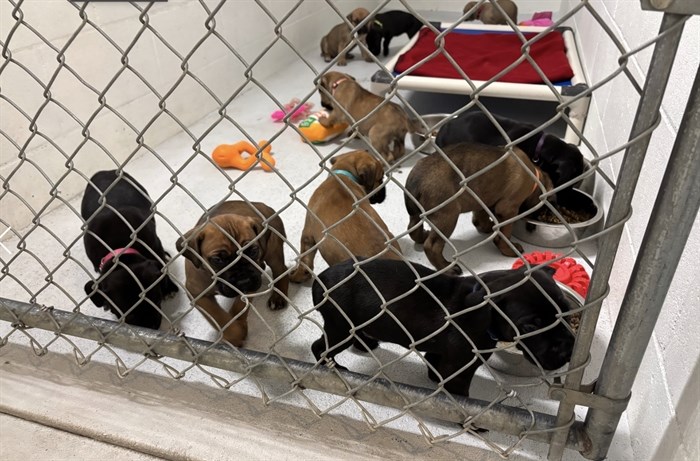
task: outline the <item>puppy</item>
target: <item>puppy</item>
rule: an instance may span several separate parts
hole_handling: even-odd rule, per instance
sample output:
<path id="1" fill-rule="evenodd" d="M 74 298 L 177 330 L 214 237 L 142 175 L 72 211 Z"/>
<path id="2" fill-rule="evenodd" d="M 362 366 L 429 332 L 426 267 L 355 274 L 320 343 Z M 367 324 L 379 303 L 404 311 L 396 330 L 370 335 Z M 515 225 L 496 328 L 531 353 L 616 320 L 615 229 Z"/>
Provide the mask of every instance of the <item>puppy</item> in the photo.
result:
<path id="1" fill-rule="evenodd" d="M 333 27 L 327 35 L 322 38 L 321 43 L 321 54 L 325 62 L 329 62 L 334 58 L 340 55 L 338 62 L 339 67 L 347 65 L 347 58 L 353 58 L 349 52 L 352 48 L 344 52 L 344 49 L 353 42 L 352 29 L 344 22 Z M 364 8 L 355 8 L 347 17 L 348 21 L 355 27 L 367 18 L 370 14 L 368 10 Z M 366 46 L 366 38 L 371 26 L 371 22 L 369 21 L 357 31 L 357 39 Z M 372 58 L 364 48 L 360 46 L 362 55 L 365 61 L 371 62 Z"/>
<path id="2" fill-rule="evenodd" d="M 151 212 L 154 205 L 144 187 L 131 176 L 123 171 L 120 176 L 116 170 L 98 172 L 92 176 L 83 196 L 80 213 L 86 224 L 86 231 L 83 238 L 86 254 L 99 276 L 96 282 L 88 281 L 84 287 L 85 292 L 96 306 L 104 308 L 129 324 L 154 329 L 159 329 L 162 318 L 159 308 L 163 299 L 176 293 L 178 289 L 166 272 L 165 263 L 169 259 L 156 232 L 156 224 Z"/>
<path id="3" fill-rule="evenodd" d="M 351 124 L 364 118 L 377 107 L 382 105 L 377 111 L 357 125 L 359 132 L 368 137 L 372 146 L 390 163 L 397 160 L 405 154 L 405 137 L 408 132 L 421 131 L 416 121 L 411 121 L 405 112 L 400 106 L 370 92 L 358 84 L 352 76 L 338 72 L 328 72 L 321 78 L 319 91 L 322 106 L 329 111 L 329 115 L 319 118 L 319 123 L 323 126 L 329 128 L 336 124 L 343 123 Z M 352 119 L 346 117 L 345 112 L 349 113 Z"/>
<path id="4" fill-rule="evenodd" d="M 517 215 L 521 206 L 532 207 L 538 203 L 542 185 L 548 191 L 552 189 L 552 184 L 547 174 L 534 165 L 520 149 L 514 148 L 514 155 L 509 154 L 504 148 L 477 144 L 462 143 L 446 147 L 444 151 L 449 161 L 440 155 L 427 156 L 418 161 L 408 176 L 406 183 L 405 204 L 410 218 L 408 228 L 412 239 L 417 243 L 422 243 L 429 261 L 439 270 L 450 265 L 443 255 L 445 242 L 439 232 L 448 238 L 454 230 L 460 213 L 473 212 L 472 222 L 479 232 L 490 233 L 494 224 L 489 215 L 473 195 L 484 202 L 500 223 Z M 501 227 L 502 236 L 496 236 L 494 242 L 504 256 L 517 256 L 505 240 L 510 239 L 512 224 Z M 428 213 L 425 219 L 432 229 L 427 233 L 422 224 L 421 209 Z M 466 181 L 465 187 L 460 186 L 461 177 L 448 161 L 452 162 L 465 178 L 474 177 Z M 522 253 L 522 247 L 514 242 L 515 247 Z M 493 167 L 485 172 L 479 172 L 486 167 Z M 457 272 L 462 270 L 455 265 L 453 269 Z M 523 161 L 524 167 L 517 160 Z M 474 194 L 467 191 L 467 186 Z"/>
<path id="5" fill-rule="evenodd" d="M 518 144 L 519 148 L 525 152 L 533 163 L 547 173 L 555 188 L 582 174 L 584 166 L 582 154 L 575 145 L 566 143 L 554 135 L 544 133 L 532 137 Z M 439 131 L 436 138 L 436 144 L 441 147 L 464 142 L 474 142 L 496 146 L 506 145 L 507 141 L 485 113 L 478 111 L 464 113 L 445 124 Z M 527 124 L 514 120 L 493 115 L 511 140 L 517 139 L 536 129 L 534 125 Z M 557 201 L 563 206 L 576 196 L 572 191 L 573 185 L 562 190 L 557 193 Z"/>
<path id="6" fill-rule="evenodd" d="M 396 240 L 391 243 L 393 249 L 387 247 L 386 242 L 394 237 L 381 218 L 370 204 L 383 202 L 385 198 L 385 190 L 382 184 L 384 171 L 381 162 L 366 151 L 354 151 L 331 158 L 332 173 L 315 191 L 308 203 L 308 210 L 301 239 L 300 250 L 304 255 L 290 277 L 292 282 L 302 283 L 310 278 L 316 251 L 320 250 L 322 256 L 329 265 L 337 264 L 354 256 L 371 257 L 381 253 L 384 258 L 400 259 L 401 251 Z M 369 199 L 365 198 L 372 192 L 376 192 Z M 356 210 L 353 204 L 360 200 Z"/>
<path id="7" fill-rule="evenodd" d="M 493 4 L 488 1 L 486 1 L 471 14 L 465 18 L 465 21 L 478 20 L 482 21 L 485 24 L 507 24 L 506 16 L 503 15 Z M 517 6 L 512 0 L 496 0 L 496 2 L 513 22 L 517 24 Z M 478 2 L 473 1 L 466 4 L 463 10 L 463 14 L 465 14 L 471 10 Z"/>
<path id="8" fill-rule="evenodd" d="M 248 332 L 246 303 L 240 298 L 240 294 L 254 293 L 262 286 L 262 276 L 266 263 L 271 267 L 274 281 L 274 290 L 267 303 L 270 309 L 279 309 L 287 306 L 288 278 L 284 262 L 283 241 L 286 237 L 282 219 L 278 216 L 272 217 L 275 211 L 267 205 L 258 202 L 228 201 L 217 206 L 204 214 L 195 227 L 177 241 L 177 249 L 188 259 L 185 263 L 186 277 L 186 287 L 200 309 L 207 313 L 207 318 L 214 327 L 222 331 L 223 338 L 238 348 L 242 346 Z M 216 294 L 236 299 L 230 313 L 220 307 L 215 298 Z M 262 217 L 270 220 L 264 226 Z"/>
<path id="9" fill-rule="evenodd" d="M 423 23 L 410 13 L 396 10 L 376 15 L 366 38 L 368 48 L 375 56 L 379 55 L 382 48 L 382 40 L 383 42 L 383 55 L 387 56 L 389 52 L 389 46 L 393 37 L 399 36 L 406 33 L 410 39 L 418 32 L 423 25 Z"/>
<path id="10" fill-rule="evenodd" d="M 463 277 L 447 274 L 437 274 L 432 270 L 418 264 L 391 260 L 362 261 L 356 273 L 353 260 L 333 266 L 321 273 L 312 288 L 313 301 L 324 320 L 323 335 L 312 344 L 312 352 L 317 360 L 334 361 L 335 356 L 353 344 L 362 349 L 373 349 L 381 342 L 388 342 L 425 352 L 425 358 L 429 364 L 429 377 L 435 381 L 446 380 L 445 388 L 451 392 L 468 396 L 472 377 L 482 361 L 474 356 L 476 349 L 485 362 L 498 341 L 514 341 L 516 336 L 539 331 L 540 333 L 517 340 L 517 346 L 529 361 L 540 364 L 545 370 L 556 370 L 569 361 L 575 338 L 557 315 L 572 308 L 553 279 L 554 269 L 547 267 L 534 271 L 529 278 L 524 269 L 487 272 L 479 276 L 491 293 L 500 293 L 490 298 L 501 312 L 484 302 L 488 292 L 475 277 Z M 547 299 L 538 286 L 555 302 L 559 310 Z M 350 330 L 360 326 L 354 333 Z"/>

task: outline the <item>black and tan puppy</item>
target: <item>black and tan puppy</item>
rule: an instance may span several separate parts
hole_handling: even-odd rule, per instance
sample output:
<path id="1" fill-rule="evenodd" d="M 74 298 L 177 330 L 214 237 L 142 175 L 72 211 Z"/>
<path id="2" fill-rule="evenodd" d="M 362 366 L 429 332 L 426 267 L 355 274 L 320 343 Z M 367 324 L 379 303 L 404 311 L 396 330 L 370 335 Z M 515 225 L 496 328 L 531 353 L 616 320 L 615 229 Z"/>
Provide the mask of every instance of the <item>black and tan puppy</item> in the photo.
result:
<path id="1" fill-rule="evenodd" d="M 347 65 L 347 58 L 353 57 L 350 53 L 351 48 L 344 52 L 345 48 L 353 42 L 352 28 L 347 23 L 342 23 L 333 27 L 327 35 L 323 37 L 320 44 L 321 48 L 321 54 L 325 62 L 329 62 L 335 57 L 340 55 L 338 62 L 339 67 Z M 356 8 L 346 17 L 354 28 L 367 18 L 370 14 L 368 10 L 364 8 Z M 366 46 L 366 38 L 371 26 L 371 21 L 369 21 L 357 30 L 357 39 Z M 362 55 L 365 61 L 371 62 L 372 58 L 364 48 L 360 46 Z"/>
<path id="2" fill-rule="evenodd" d="M 257 291 L 262 286 L 262 275 L 267 264 L 271 267 L 274 289 L 267 303 L 270 309 L 279 309 L 287 306 L 288 276 L 283 274 L 287 269 L 284 263 L 283 242 L 285 231 L 281 217 L 274 216 L 275 210 L 260 202 L 227 201 L 217 206 L 205 213 L 195 227 L 177 241 L 177 248 L 188 259 L 185 263 L 186 275 L 186 288 L 212 325 L 221 331 L 224 338 L 236 347 L 242 346 L 248 332 L 246 303 L 239 296 Z M 230 313 L 220 307 L 215 298 L 216 294 L 236 299 Z M 264 225 L 262 216 L 270 221 Z"/>
<path id="3" fill-rule="evenodd" d="M 165 262 L 169 259 L 156 232 L 156 224 L 151 211 L 153 204 L 145 188 L 127 173 L 111 170 L 98 172 L 92 176 L 83 196 L 81 207 L 81 216 L 86 222 L 86 232 L 83 238 L 87 256 L 100 276 L 95 283 L 88 281 L 83 289 L 95 305 L 111 311 L 114 315 L 130 324 L 155 329 L 159 328 L 162 318 L 160 308 L 161 300 L 179 291 L 164 269 Z"/>
<path id="4" fill-rule="evenodd" d="M 374 349 L 378 342 L 388 342 L 425 352 L 430 378 L 437 381 L 445 378 L 445 388 L 452 393 L 468 395 L 470 383 L 476 370 L 483 362 L 478 358 L 470 365 L 477 349 L 485 362 L 491 354 L 487 350 L 495 347 L 497 341 L 513 341 L 517 336 L 540 332 L 518 340 L 517 346 L 526 358 L 546 370 L 556 370 L 569 361 L 575 339 L 558 315 L 572 308 L 553 278 L 554 270 L 548 267 L 534 271 L 529 278 L 524 269 L 487 272 L 479 276 L 491 292 L 499 294 L 490 298 L 502 314 L 486 301 L 487 291 L 476 278 L 444 274 L 436 275 L 434 271 L 418 264 L 391 260 L 362 261 L 356 273 L 353 260 L 333 266 L 321 273 L 312 286 L 313 301 L 324 320 L 324 333 L 311 347 L 316 360 L 334 361 L 335 356 L 353 344 L 361 348 Z M 557 309 L 542 292 L 540 288 L 556 303 Z M 354 335 L 350 329 L 359 327 Z"/>
<path id="5" fill-rule="evenodd" d="M 378 159 L 365 151 L 354 151 L 331 158 L 331 163 L 333 167 L 332 174 L 316 189 L 308 203 L 308 209 L 301 239 L 300 251 L 303 255 L 299 264 L 290 276 L 292 282 L 302 283 L 310 278 L 316 252 L 320 250 L 322 256 L 329 265 L 337 264 L 354 256 L 371 257 L 381 253 L 382 257 L 400 259 L 401 249 L 395 240 L 389 248 L 386 242 L 394 238 L 384 222 L 370 204 L 384 202 L 385 190 L 382 184 L 384 175 L 383 165 Z M 357 208 L 353 205 L 359 201 Z"/>
<path id="6" fill-rule="evenodd" d="M 517 145 L 527 154 L 531 161 L 549 175 L 554 187 L 558 187 L 582 174 L 584 166 L 582 154 L 576 146 L 565 142 L 554 135 L 544 133 L 531 137 Z M 505 145 L 507 141 L 485 113 L 478 111 L 464 113 L 444 125 L 437 134 L 436 144 L 441 147 L 464 142 L 473 142 L 497 146 Z M 493 115 L 495 119 L 513 141 L 535 130 L 535 126 L 507 118 Z M 558 202 L 565 205 L 572 194 L 573 186 L 563 189 L 557 193 Z"/>
<path id="7" fill-rule="evenodd" d="M 473 212 L 472 222 L 479 232 L 491 233 L 494 224 L 476 197 L 484 203 L 500 223 L 516 216 L 521 206 L 532 207 L 537 204 L 542 193 L 541 186 L 547 191 L 553 189 L 549 176 L 532 163 L 524 152 L 515 147 L 512 155 L 503 148 L 478 144 L 462 143 L 443 148 L 447 158 L 437 154 L 423 158 L 416 163 L 406 181 L 405 203 L 410 219 L 408 228 L 412 239 L 416 242 L 424 244 L 424 250 L 430 262 L 439 270 L 449 265 L 443 254 L 445 243 L 440 233 L 447 238 L 453 233 L 460 213 Z M 517 256 L 508 244 L 512 229 L 512 223 L 502 227 L 500 231 L 505 238 L 496 235 L 494 242 L 504 256 Z M 428 213 L 425 219 L 431 228 L 429 232 L 425 231 L 420 214 L 424 211 Z M 465 184 L 473 193 L 460 185 L 462 178 L 458 171 L 466 178 L 471 178 Z M 522 246 L 513 242 L 515 248 L 522 252 Z M 455 272 L 461 270 L 458 266 L 454 266 Z M 480 171 L 489 167 L 487 171 Z"/>
<path id="8" fill-rule="evenodd" d="M 383 56 L 389 55 L 389 46 L 392 39 L 405 33 L 410 39 L 418 32 L 423 25 L 423 23 L 410 13 L 403 11 L 395 10 L 376 15 L 366 38 L 369 50 L 377 57 L 383 49 Z"/>
<path id="9" fill-rule="evenodd" d="M 372 146 L 390 163 L 397 160 L 405 154 L 405 137 L 408 132 L 421 131 L 415 121 L 411 121 L 403 109 L 398 105 L 370 92 L 357 83 L 354 78 L 349 75 L 332 71 L 323 75 L 320 82 L 321 88 L 319 90 L 322 106 L 329 110 L 329 115 L 319 118 L 319 123 L 325 127 L 330 127 L 342 123 L 352 124 L 362 119 L 357 128 L 360 133 L 368 137 Z M 364 118 L 378 106 L 382 106 L 366 119 Z M 352 119 L 345 116 L 346 111 Z"/>
<path id="10" fill-rule="evenodd" d="M 466 17 L 464 21 L 479 20 L 485 24 L 504 24 L 502 25 L 508 24 L 506 18 L 507 16 L 517 25 L 517 6 L 512 0 L 497 0 L 495 1 L 503 10 L 507 14 L 505 16 L 489 1 L 487 0 L 475 9 L 473 13 Z M 463 9 L 463 13 L 466 14 L 476 6 L 478 2 L 473 1 L 467 3 Z"/>

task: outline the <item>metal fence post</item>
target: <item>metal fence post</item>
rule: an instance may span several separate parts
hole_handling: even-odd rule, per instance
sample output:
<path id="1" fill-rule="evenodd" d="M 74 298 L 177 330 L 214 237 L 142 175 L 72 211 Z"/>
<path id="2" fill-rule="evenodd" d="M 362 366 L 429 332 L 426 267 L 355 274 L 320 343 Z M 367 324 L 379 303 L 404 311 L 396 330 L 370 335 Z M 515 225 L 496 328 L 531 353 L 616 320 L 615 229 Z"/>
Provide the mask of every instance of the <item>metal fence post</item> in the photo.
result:
<path id="1" fill-rule="evenodd" d="M 579 331 L 569 368 L 576 370 L 566 376 L 564 388 L 575 390 L 580 388 L 584 370 L 583 365 L 587 362 L 601 306 L 609 288 L 608 281 L 612 270 L 623 229 L 623 225 L 631 212 L 631 202 L 649 143 L 652 132 L 660 116 L 659 111 L 684 25 L 686 16 L 665 13 L 658 33 L 663 35 L 656 44 L 645 84 L 629 139 L 640 138 L 626 149 L 616 189 L 612 198 L 605 226 L 608 231 L 600 238 L 598 255 L 592 275 L 586 304 L 590 307 L 583 311 Z M 557 423 L 562 428 L 552 438 L 548 459 L 554 461 L 561 459 L 569 429 L 564 426 L 574 418 L 574 403 L 562 400 L 559 409 Z"/>
<path id="2" fill-rule="evenodd" d="M 700 206 L 700 70 L 699 68 L 671 155 L 632 274 L 600 373 L 594 393 L 610 399 L 624 399 L 629 395 L 651 336 Z M 585 424 L 586 430 L 591 441 L 591 450 L 582 454 L 591 459 L 603 459 L 611 442 L 621 415 L 593 408 L 588 412 Z"/>

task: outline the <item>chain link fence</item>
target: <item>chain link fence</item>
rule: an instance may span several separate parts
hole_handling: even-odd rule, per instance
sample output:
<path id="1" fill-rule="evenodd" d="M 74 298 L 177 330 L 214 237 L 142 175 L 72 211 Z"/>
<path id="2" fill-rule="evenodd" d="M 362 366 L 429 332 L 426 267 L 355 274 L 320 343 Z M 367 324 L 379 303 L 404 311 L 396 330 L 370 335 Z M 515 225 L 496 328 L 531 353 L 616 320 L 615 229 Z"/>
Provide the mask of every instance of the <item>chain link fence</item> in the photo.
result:
<path id="1" fill-rule="evenodd" d="M 77 2 L 61 5 L 64 33 L 45 32 L 46 14 L 26 1 L 3 3 L 2 64 L 0 71 L 3 164 L 2 221 L 4 227 L 0 311 L 2 343 L 28 343 L 36 353 L 71 352 L 80 365 L 96 360 L 113 362 L 120 377 L 135 370 L 156 371 L 180 380 L 202 371 L 215 385 L 260 396 L 266 402 L 293 401 L 318 415 L 346 412 L 375 428 L 400 422 L 421 432 L 429 443 L 476 437 L 505 458 L 527 438 L 551 444 L 551 459 L 560 459 L 565 446 L 593 457 L 605 452 L 610 442 L 593 445 L 576 405 L 622 413 L 626 399 L 592 395 L 591 350 L 604 335 L 595 329 L 623 224 L 629 219 L 631 195 L 650 135 L 659 122 L 658 107 L 665 83 L 685 17 L 667 15 L 658 38 L 628 51 L 589 2 L 579 2 L 544 30 L 529 36 L 515 28 L 523 56 L 490 80 L 478 83 L 459 70 L 469 89 L 451 97 L 460 107 L 436 125 L 422 121 L 421 94 L 401 87 L 401 80 L 431 57 L 402 73 L 387 68 L 387 60 L 369 53 L 360 33 L 390 2 L 365 2 L 370 15 L 354 23 L 344 2 L 242 2 L 128 3 L 115 7 Z M 496 162 L 472 172 L 455 160 L 454 152 L 427 134 L 391 162 L 365 124 L 381 125 L 390 100 L 399 103 L 422 134 L 441 131 L 453 117 L 476 109 L 498 126 L 497 112 L 484 97 L 493 83 L 522 62 L 529 63 L 550 91 L 553 111 L 534 130 L 507 141 Z M 537 42 L 576 15 L 590 15 L 619 50 L 618 67 L 605 78 L 566 94 L 552 82 L 528 52 Z M 641 96 L 637 119 L 626 143 L 608 152 L 598 152 L 582 133 L 589 98 L 614 78 L 626 78 Z M 587 160 L 585 169 L 551 186 L 513 147 L 541 139 L 557 125 L 578 140 Z M 266 116 L 296 96 L 291 112 L 318 99 L 350 119 L 350 129 L 342 140 L 320 145 L 300 141 L 307 136 L 289 114 L 277 125 Z M 538 247 L 518 244 L 509 230 L 542 209 L 559 219 L 566 244 L 550 261 L 525 260 L 523 254 Z M 503 175 L 504 163 L 511 161 L 538 201 L 506 215 L 485 200 L 478 178 Z M 337 67 L 338 55 L 326 63 L 306 41 L 312 29 L 303 19 L 312 18 L 321 35 L 341 21 L 354 37 L 344 50 L 358 46 L 372 61 Z M 330 71 L 344 71 L 367 89 L 376 70 L 388 75 L 385 99 L 358 117 L 343 101 L 338 81 L 323 81 Z M 554 199 L 584 181 L 604 218 L 584 234 L 566 220 Z M 428 161 L 457 176 L 455 193 L 434 206 L 418 197 L 410 179 Z M 211 158 L 214 147 L 243 139 L 255 145 L 248 170 L 223 169 Z M 586 298 L 554 280 L 543 266 L 566 263 L 569 257 L 593 278 Z M 436 50 L 458 67 L 445 48 L 445 39 L 469 13 L 454 14 L 453 24 L 442 27 L 407 0 L 399 4 L 436 35 Z M 125 188 L 144 188 L 147 214 L 135 225 L 107 195 Z M 468 196 L 477 203 L 485 235 L 478 234 L 464 216 L 446 229 L 436 216 Z M 646 90 L 627 67 L 629 57 L 656 45 Z M 354 261 L 318 276 L 329 266 L 313 253 L 329 256 L 324 245 L 338 248 Z M 342 154 L 357 148 L 369 151 L 363 162 L 376 162 L 370 178 Z M 629 169 L 615 178 L 603 168 L 605 162 L 622 156 Z M 567 366 L 547 366 L 547 351 L 562 347 Z M 524 300 L 534 325 L 518 319 L 511 304 Z M 157 267 L 148 279 L 132 262 L 145 256 Z M 434 233 L 421 248 L 410 239 L 423 225 Z M 127 244 L 112 247 L 109 232 L 126 227 Z M 232 222 L 218 219 L 224 202 L 237 201 Z M 367 248 L 377 233 L 383 249 L 360 255 L 353 245 Z M 328 212 L 348 203 L 351 211 L 328 223 Z M 112 178 L 100 185 L 93 175 L 97 170 L 115 170 Z M 234 33 L 231 28 L 242 10 L 253 15 Z M 126 277 L 129 289 L 108 287 L 109 278 Z M 96 198 L 89 212 L 79 202 L 91 189 Z M 386 189 L 387 201 L 372 208 L 368 203 Z M 525 265 L 521 272 L 491 272 L 508 269 L 518 259 Z M 226 254 L 209 253 L 208 241 L 216 241 Z M 452 298 L 464 284 L 469 288 L 457 305 Z M 305 240 L 318 222 L 322 238 Z M 416 300 L 436 308 L 427 314 L 415 306 Z M 301 284 L 293 283 L 305 269 L 311 280 Z M 126 29 L 110 14 L 131 18 Z M 334 195 L 311 196 L 325 185 Z M 106 227 L 97 218 L 111 211 Z M 466 276 L 457 280 L 452 273 L 458 267 Z M 406 224 L 412 207 L 418 220 Z M 157 245 L 151 240 L 157 222 Z"/>

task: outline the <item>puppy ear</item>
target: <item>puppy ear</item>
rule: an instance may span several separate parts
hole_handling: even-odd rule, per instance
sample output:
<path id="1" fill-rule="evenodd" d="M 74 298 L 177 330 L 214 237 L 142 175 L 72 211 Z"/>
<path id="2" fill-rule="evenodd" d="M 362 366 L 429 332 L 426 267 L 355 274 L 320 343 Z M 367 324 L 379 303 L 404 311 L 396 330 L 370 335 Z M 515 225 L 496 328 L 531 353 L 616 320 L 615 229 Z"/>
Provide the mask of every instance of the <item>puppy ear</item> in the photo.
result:
<path id="1" fill-rule="evenodd" d="M 376 166 L 373 162 L 371 163 L 364 163 L 357 167 L 357 173 L 358 183 L 363 186 L 366 192 L 369 192 L 373 190 L 376 182 Z"/>
<path id="2" fill-rule="evenodd" d="M 97 307 L 104 307 L 105 303 L 105 299 L 102 294 L 98 291 L 99 287 L 95 282 L 90 281 L 85 284 L 84 289 L 86 294 Z M 93 293 L 93 286 L 95 286 L 95 289 Z"/>
<path id="3" fill-rule="evenodd" d="M 264 225 L 262 219 L 258 218 L 251 218 L 253 222 L 252 221 L 251 227 L 257 236 L 261 234 L 265 231 Z M 263 260 L 266 253 L 267 246 L 269 234 L 260 237 L 257 241 L 261 251 L 260 252 L 259 260 Z"/>
<path id="4" fill-rule="evenodd" d="M 204 235 L 202 228 L 196 236 L 192 236 L 197 228 L 196 228 L 189 231 L 177 240 L 176 245 L 177 252 L 182 252 L 184 257 L 191 261 L 196 268 L 201 268 L 201 259 L 198 255 L 200 254 L 200 248 Z"/>
<path id="5" fill-rule="evenodd" d="M 330 160 L 330 164 L 334 166 L 337 161 L 337 157 L 331 157 Z"/>

